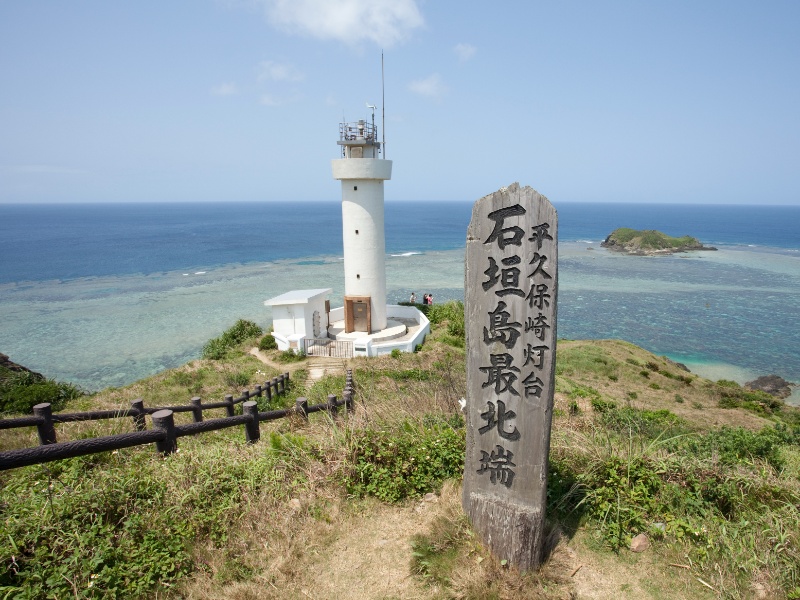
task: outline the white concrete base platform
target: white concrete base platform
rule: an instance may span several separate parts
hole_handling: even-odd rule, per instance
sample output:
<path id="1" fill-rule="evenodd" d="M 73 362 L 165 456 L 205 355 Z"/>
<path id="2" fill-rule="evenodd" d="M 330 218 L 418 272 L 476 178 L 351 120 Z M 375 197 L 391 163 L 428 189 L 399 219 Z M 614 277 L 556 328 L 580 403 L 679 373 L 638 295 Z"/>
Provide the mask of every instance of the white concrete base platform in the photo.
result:
<path id="1" fill-rule="evenodd" d="M 349 333 L 344 333 L 345 325 L 344 321 L 337 321 L 331 324 L 328 330 L 328 337 L 338 341 L 351 341 L 363 339 L 368 339 L 375 343 L 380 343 L 396 339 L 405 336 L 408 330 L 407 326 L 403 322 L 387 319 L 387 328 L 371 334 L 361 331 L 356 331 Z"/>

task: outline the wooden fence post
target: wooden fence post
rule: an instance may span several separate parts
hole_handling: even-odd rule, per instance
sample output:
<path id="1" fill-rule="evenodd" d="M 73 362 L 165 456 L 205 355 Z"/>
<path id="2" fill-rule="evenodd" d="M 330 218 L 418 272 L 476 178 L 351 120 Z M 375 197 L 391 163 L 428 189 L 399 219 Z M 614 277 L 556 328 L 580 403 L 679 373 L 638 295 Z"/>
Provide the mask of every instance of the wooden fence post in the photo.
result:
<path id="1" fill-rule="evenodd" d="M 156 442 L 156 450 L 166 456 L 177 450 L 177 440 L 173 414 L 173 411 L 166 409 L 155 412 L 152 416 L 153 429 L 163 430 L 167 437 L 164 440 Z"/>
<path id="2" fill-rule="evenodd" d="M 44 419 L 43 423 L 37 426 L 38 434 L 41 445 L 47 445 L 56 443 L 56 434 L 52 419 L 52 408 L 50 403 L 42 403 L 34 406 L 33 409 L 34 416 Z"/>
<path id="3" fill-rule="evenodd" d="M 286 372 L 282 375 L 284 375 L 284 384 L 283 391 L 285 392 L 288 390 L 290 382 L 290 376 L 289 372 Z"/>
<path id="4" fill-rule="evenodd" d="M 265 381 L 263 385 L 264 396 L 266 399 L 268 404 L 272 399 L 272 394 L 271 383 L 270 381 Z"/>
<path id="5" fill-rule="evenodd" d="M 244 401 L 247 401 L 250 397 L 250 390 L 248 389 L 244 389 L 241 391 L 241 395 L 244 399 Z"/>
<path id="6" fill-rule="evenodd" d="M 308 419 L 308 402 L 306 398 L 302 397 L 296 400 L 295 409 L 295 413 L 299 415 L 303 419 L 307 421 Z"/>
<path id="7" fill-rule="evenodd" d="M 252 420 L 245 424 L 246 441 L 251 444 L 257 442 L 260 438 L 259 419 L 257 401 L 248 401 L 243 404 L 243 414 L 251 416 Z"/>
<path id="8" fill-rule="evenodd" d="M 354 413 L 355 409 L 353 398 L 353 393 L 350 388 L 346 388 L 343 393 L 343 399 L 344 399 L 347 411 L 350 414 Z"/>
<path id="9" fill-rule="evenodd" d="M 327 396 L 327 404 L 326 409 L 329 414 L 332 418 L 336 417 L 338 413 L 338 407 L 336 403 L 337 399 L 336 395 L 331 394 Z"/>
<path id="10" fill-rule="evenodd" d="M 263 393 L 262 386 L 259 384 L 258 383 L 255 387 L 255 396 L 260 397 L 262 397 L 262 391 Z"/>
<path id="11" fill-rule="evenodd" d="M 226 410 L 226 417 L 230 417 L 234 416 L 234 404 L 233 399 L 234 401 L 233 395 L 225 395 L 224 400 L 227 404 L 225 408 Z"/>
<path id="12" fill-rule="evenodd" d="M 279 394 L 278 381 L 278 377 L 275 377 L 271 379 L 271 385 L 273 389 L 274 387 L 274 394 L 277 395 Z"/>
<path id="13" fill-rule="evenodd" d="M 191 397 L 190 404 L 192 405 L 193 421 L 196 423 L 202 422 L 203 420 L 201 401 L 201 397 Z"/>
<path id="14" fill-rule="evenodd" d="M 146 428 L 146 424 L 143 399 L 140 398 L 135 400 L 131 401 L 131 409 L 138 412 L 132 416 L 133 420 L 136 431 L 144 431 Z"/>

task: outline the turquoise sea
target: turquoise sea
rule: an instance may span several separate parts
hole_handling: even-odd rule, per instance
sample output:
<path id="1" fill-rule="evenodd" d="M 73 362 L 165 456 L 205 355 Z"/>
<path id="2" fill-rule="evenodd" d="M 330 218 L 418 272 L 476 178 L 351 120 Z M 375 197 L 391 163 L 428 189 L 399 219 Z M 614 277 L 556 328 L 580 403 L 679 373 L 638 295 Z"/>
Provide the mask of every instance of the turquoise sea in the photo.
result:
<path id="1" fill-rule="evenodd" d="M 198 357 L 203 344 L 242 317 L 268 327 L 271 315 L 263 300 L 295 288 L 332 287 L 332 305 L 340 304 L 343 291 L 340 203 L 332 201 L 315 203 L 250 203 L 170 204 L 0 205 L 0 351 L 30 368 L 93 390 L 127 383 Z M 800 207 L 554 203 L 559 213 L 560 266 L 559 335 L 565 338 L 621 338 L 689 365 L 692 370 L 708 378 L 746 381 L 771 372 L 800 383 Z M 463 298 L 463 257 L 472 202 L 388 202 L 386 207 L 388 300 L 406 300 L 412 291 L 433 293 L 436 302 Z M 615 255 L 598 247 L 603 238 L 618 226 L 658 229 L 672 235 L 692 235 L 720 250 L 651 258 Z"/>

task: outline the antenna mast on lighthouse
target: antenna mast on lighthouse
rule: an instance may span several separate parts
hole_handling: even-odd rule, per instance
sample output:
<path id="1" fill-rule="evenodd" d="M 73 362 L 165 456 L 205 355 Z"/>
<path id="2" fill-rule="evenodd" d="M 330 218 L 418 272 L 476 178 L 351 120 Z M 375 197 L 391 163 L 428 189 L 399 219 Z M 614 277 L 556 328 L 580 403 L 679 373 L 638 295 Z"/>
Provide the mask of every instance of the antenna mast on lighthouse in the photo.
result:
<path id="1" fill-rule="evenodd" d="M 384 72 L 384 56 L 382 50 L 381 59 L 382 83 L 382 144 L 383 158 L 386 159 L 386 153 L 385 130 L 385 95 Z"/>

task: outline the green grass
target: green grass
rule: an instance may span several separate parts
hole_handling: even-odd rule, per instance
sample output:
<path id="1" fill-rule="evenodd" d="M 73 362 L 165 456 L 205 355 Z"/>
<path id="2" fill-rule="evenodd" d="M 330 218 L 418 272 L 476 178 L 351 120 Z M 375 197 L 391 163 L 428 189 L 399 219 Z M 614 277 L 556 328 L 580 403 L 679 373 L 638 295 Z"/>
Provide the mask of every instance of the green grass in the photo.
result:
<path id="1" fill-rule="evenodd" d="M 800 446 L 800 430 L 784 425 L 753 431 L 739 427 L 702 431 L 666 410 L 654 411 L 607 407 L 595 414 L 592 432 L 576 446 L 561 446 L 551 457 L 551 478 L 548 493 L 550 512 L 563 522 L 587 528 L 598 545 L 620 553 L 636 534 L 644 532 L 665 551 L 683 554 L 696 571 L 718 579 L 724 587 L 723 597 L 741 597 L 749 587 L 751 575 L 768 571 L 778 587 L 789 593 L 800 585 L 800 533 L 797 526 L 800 515 L 800 496 L 796 477 L 782 477 L 788 458 L 791 469 Z"/>
<path id="2" fill-rule="evenodd" d="M 317 564 L 319 544 L 287 554 L 279 540 L 306 540 L 315 526 L 334 536 L 337 518 L 320 507 L 335 497 L 356 514 L 368 502 L 382 502 L 408 512 L 412 500 L 450 485 L 462 475 L 466 432 L 456 400 L 464 394 L 464 352 L 441 341 L 459 312 L 456 305 L 441 309 L 430 342 L 422 353 L 353 360 L 360 412 L 332 423 L 325 414 L 313 415 L 310 424 L 286 420 L 263 426 L 261 443 L 248 447 L 239 428 L 180 439 L 180 452 L 163 459 L 149 447 L 105 453 L 0 473 L 0 593 L 7 598 L 85 597 L 189 597 L 180 589 L 188 579 L 211 573 L 218 588 L 208 596 L 224 597 L 234 583 L 274 581 L 277 560 Z M 713 583 L 721 598 L 747 597 L 753 581 L 766 581 L 779 597 L 800 597 L 800 412 L 729 382 L 700 382 L 688 387 L 666 373 L 669 365 L 641 350 L 615 343 L 565 344 L 558 352 L 557 394 L 547 495 L 549 520 L 567 536 L 586 540 L 590 551 L 625 554 L 632 537 L 645 531 L 654 545 L 651 557 L 655 564 L 691 564 L 691 575 Z M 413 536 L 408 556 L 411 572 L 429 584 L 432 597 L 568 597 L 569 572 L 546 590 L 498 564 L 485 571 L 487 579 L 481 593 L 451 592 L 464 569 L 479 569 L 485 553 L 458 510 L 431 520 L 430 531 Z M 242 351 L 254 337 L 226 349 L 226 358 L 194 362 L 125 388 L 75 402 L 126 402 L 132 397 L 144 397 L 147 405 L 185 403 L 194 394 L 210 400 L 278 374 Z M 287 395 L 258 401 L 260 410 L 291 406 L 302 395 L 313 405 L 342 394 L 344 375 L 328 376 L 308 386 L 303 369 L 293 372 Z M 708 413 L 747 417 L 750 428 L 699 424 Z M 104 435 L 101 423 L 59 431 L 59 439 Z M 303 498 L 310 520 L 286 515 L 289 499 Z M 265 514 L 256 547 L 243 542 L 257 516 Z M 209 547 L 220 557 L 213 569 L 204 562 Z M 249 558 L 257 552 L 268 556 L 258 568 Z M 649 384 L 657 382 L 664 391 L 654 394 Z"/>
<path id="3" fill-rule="evenodd" d="M 162 594 L 196 567 L 192 557 L 192 539 L 209 539 L 218 546 L 225 545 L 232 527 L 238 522 L 238 511 L 231 509 L 266 491 L 279 497 L 291 491 L 291 480 L 302 481 L 301 462 L 291 469 L 291 478 L 287 481 L 287 465 L 265 445 L 259 451 L 235 451 L 232 438 L 224 434 L 213 439 L 182 439 L 181 452 L 164 461 L 150 450 L 127 450 L 82 457 L 13 471 L 6 476 L 0 497 L 3 513 L 0 525 L 0 556 L 6 557 L 6 568 L 0 571 L 0 588 L 8 598 L 75 597 L 77 589 L 81 597 L 134 597 L 160 590 Z"/>
<path id="4" fill-rule="evenodd" d="M 594 346 L 580 346 L 559 349 L 556 362 L 556 375 L 570 376 L 579 373 L 583 375 L 594 374 L 611 379 L 619 375 L 619 363 L 608 355 L 602 348 Z"/>

